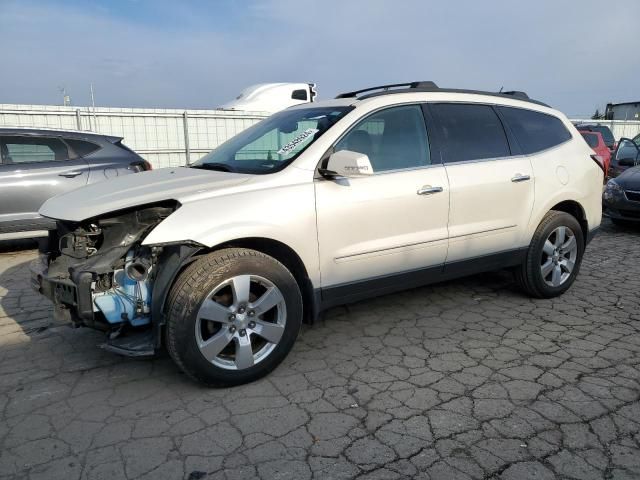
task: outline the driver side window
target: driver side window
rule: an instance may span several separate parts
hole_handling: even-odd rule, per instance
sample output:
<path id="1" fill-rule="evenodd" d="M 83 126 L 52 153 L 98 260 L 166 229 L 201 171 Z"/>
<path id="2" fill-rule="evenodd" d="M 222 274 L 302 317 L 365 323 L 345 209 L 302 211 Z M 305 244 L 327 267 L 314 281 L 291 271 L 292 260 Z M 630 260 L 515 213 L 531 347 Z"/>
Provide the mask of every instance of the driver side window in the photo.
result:
<path id="1" fill-rule="evenodd" d="M 335 146 L 335 151 L 348 150 L 365 154 L 369 157 L 374 173 L 423 167 L 431 164 L 429 145 L 423 113 L 420 105 L 407 105 L 389 108 L 373 113 L 356 124 Z"/>

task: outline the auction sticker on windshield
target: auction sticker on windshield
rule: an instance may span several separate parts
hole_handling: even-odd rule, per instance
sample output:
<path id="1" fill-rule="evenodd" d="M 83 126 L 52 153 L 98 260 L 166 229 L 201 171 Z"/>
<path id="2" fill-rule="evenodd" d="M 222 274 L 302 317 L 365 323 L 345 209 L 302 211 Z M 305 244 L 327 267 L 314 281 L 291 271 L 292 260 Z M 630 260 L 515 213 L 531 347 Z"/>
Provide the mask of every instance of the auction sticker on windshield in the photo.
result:
<path id="1" fill-rule="evenodd" d="M 292 140 L 286 144 L 279 150 L 278 149 L 277 154 L 281 155 L 285 155 L 291 152 L 301 143 L 305 140 L 319 131 L 319 129 L 309 128 L 305 130 Z"/>

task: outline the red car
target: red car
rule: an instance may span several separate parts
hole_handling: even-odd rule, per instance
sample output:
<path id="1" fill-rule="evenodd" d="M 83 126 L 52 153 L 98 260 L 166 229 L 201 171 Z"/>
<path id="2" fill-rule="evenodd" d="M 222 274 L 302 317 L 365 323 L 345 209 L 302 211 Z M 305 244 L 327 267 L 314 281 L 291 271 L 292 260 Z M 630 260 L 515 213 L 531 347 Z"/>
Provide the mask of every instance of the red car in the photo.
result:
<path id="1" fill-rule="evenodd" d="M 604 167 L 605 173 L 605 177 L 608 172 L 611 160 L 611 153 L 609 149 L 605 143 L 601 133 L 600 132 L 586 131 L 579 131 L 582 135 L 587 143 L 594 151 L 600 158 Z"/>

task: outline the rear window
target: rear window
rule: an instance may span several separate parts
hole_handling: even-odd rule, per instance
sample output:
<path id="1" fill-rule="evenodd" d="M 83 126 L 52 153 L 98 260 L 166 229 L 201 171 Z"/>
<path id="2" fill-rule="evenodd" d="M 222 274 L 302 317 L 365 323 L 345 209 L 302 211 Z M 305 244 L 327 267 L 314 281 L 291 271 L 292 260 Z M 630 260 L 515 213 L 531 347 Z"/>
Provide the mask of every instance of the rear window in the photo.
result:
<path id="1" fill-rule="evenodd" d="M 98 150 L 102 147 L 94 143 L 86 141 L 74 139 L 65 139 L 65 142 L 74 150 L 76 154 L 82 157 L 85 157 Z"/>
<path id="2" fill-rule="evenodd" d="M 576 127 L 580 132 L 585 131 L 597 132 L 601 133 L 604 142 L 607 146 L 612 147 L 615 143 L 615 139 L 609 127 L 602 125 L 577 125 Z"/>
<path id="3" fill-rule="evenodd" d="M 601 133 L 604 141 L 607 145 L 612 145 L 615 143 L 615 139 L 609 127 L 605 126 L 595 126 L 597 127 L 592 127 L 592 130 L 596 131 Z"/>
<path id="4" fill-rule="evenodd" d="M 515 136 L 524 154 L 530 154 L 554 147 L 563 143 L 572 138 L 570 133 L 559 118 L 539 112 L 519 108 L 499 106 L 498 108 Z"/>
<path id="5" fill-rule="evenodd" d="M 432 108 L 437 118 L 445 144 L 442 160 L 446 163 L 495 158 L 510 156 L 510 151 L 506 136 L 501 121 L 491 106 L 474 104 L 446 104 L 433 104 Z"/>
<path id="6" fill-rule="evenodd" d="M 595 148 L 597 147 L 599 143 L 598 138 L 596 134 L 592 133 L 581 132 L 582 135 L 587 143 L 591 148 Z"/>

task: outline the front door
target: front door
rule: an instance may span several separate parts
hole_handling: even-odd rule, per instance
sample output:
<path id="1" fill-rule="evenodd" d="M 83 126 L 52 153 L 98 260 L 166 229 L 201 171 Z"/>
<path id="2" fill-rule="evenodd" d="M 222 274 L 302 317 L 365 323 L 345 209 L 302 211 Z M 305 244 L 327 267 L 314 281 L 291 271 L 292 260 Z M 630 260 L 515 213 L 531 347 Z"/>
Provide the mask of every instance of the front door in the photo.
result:
<path id="1" fill-rule="evenodd" d="M 372 176 L 357 178 L 343 178 L 334 180 L 318 179 L 315 185 L 321 280 L 324 300 L 357 296 L 363 292 L 384 291 L 389 287 L 409 285 L 432 266 L 434 272 L 439 273 L 447 252 L 447 225 L 449 202 L 449 191 L 445 168 L 438 162 L 432 162 L 423 113 L 420 105 L 404 105 L 389 108 L 370 114 L 354 126 L 335 146 L 335 151 L 350 150 L 368 155 L 374 171 Z"/>
<path id="2" fill-rule="evenodd" d="M 89 169 L 87 163 L 82 158 L 73 158 L 65 143 L 60 138 L 28 136 L 0 136 L 0 147 L 2 154 L 0 166 L 0 232 L 48 229 L 53 226 L 53 222 L 43 218 L 37 213 L 42 204 L 51 197 L 82 186 L 87 183 Z"/>

